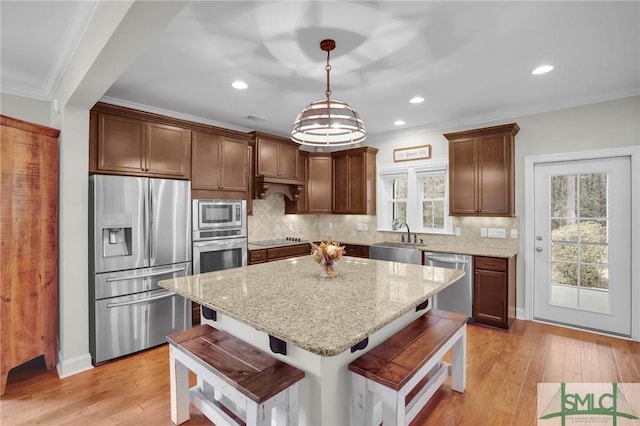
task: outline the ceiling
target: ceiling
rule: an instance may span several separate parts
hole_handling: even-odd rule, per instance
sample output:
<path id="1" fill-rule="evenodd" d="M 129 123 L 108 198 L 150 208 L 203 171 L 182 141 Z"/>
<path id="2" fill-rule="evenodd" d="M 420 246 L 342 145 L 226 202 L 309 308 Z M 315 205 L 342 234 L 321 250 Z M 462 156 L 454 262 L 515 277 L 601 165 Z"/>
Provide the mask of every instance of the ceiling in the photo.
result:
<path id="1" fill-rule="evenodd" d="M 298 112 L 311 101 L 324 98 L 326 53 L 319 49 L 320 40 L 332 37 L 338 46 L 331 54 L 331 97 L 345 101 L 359 111 L 371 138 L 409 129 L 447 129 L 522 115 L 640 94 L 640 2 L 545 2 L 365 1 L 349 2 L 195 1 L 188 4 L 159 35 L 153 44 L 123 73 L 102 99 L 109 102 L 244 130 L 259 130 L 286 136 Z M 48 101 L 100 1 L 75 1 L 15 2 L 3 0 L 0 6 L 2 29 L 1 91 Z M 535 77 L 530 70 L 541 64 L 554 64 L 553 72 Z M 245 90 L 232 89 L 231 82 L 242 79 L 250 86 Z M 421 96 L 426 100 L 420 104 L 408 103 L 412 96 Z M 400 128 L 393 123 L 401 118 L 406 124 Z"/>

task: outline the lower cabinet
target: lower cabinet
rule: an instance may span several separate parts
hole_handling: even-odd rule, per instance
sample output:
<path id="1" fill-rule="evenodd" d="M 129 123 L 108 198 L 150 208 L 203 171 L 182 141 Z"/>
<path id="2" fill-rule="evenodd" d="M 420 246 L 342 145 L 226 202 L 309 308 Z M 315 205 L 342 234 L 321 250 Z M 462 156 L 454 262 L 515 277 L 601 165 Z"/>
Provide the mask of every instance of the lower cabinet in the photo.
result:
<path id="1" fill-rule="evenodd" d="M 348 256 L 354 257 L 365 258 L 369 258 L 369 246 L 367 245 L 348 244 L 344 244 L 345 249 L 344 254 Z"/>
<path id="2" fill-rule="evenodd" d="M 268 248 L 249 251 L 248 262 L 249 265 L 273 261 L 306 255 L 310 254 L 310 245 L 306 243 L 304 244 L 300 244 L 285 246 Z"/>
<path id="3" fill-rule="evenodd" d="M 477 323 L 489 325 L 508 329 L 515 318 L 516 302 L 516 257 L 506 258 L 498 258 L 479 256 L 475 256 L 474 261 L 473 317 Z"/>

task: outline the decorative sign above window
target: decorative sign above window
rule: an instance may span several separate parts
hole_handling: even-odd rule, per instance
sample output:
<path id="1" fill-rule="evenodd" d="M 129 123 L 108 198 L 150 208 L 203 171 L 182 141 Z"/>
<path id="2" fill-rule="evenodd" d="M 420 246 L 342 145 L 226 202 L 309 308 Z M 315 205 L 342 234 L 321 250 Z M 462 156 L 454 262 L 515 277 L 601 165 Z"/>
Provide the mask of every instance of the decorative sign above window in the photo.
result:
<path id="1" fill-rule="evenodd" d="M 431 145 L 422 145 L 424 146 L 419 146 L 394 149 L 393 154 L 393 158 L 394 162 L 409 161 L 421 159 L 427 159 L 431 158 Z"/>

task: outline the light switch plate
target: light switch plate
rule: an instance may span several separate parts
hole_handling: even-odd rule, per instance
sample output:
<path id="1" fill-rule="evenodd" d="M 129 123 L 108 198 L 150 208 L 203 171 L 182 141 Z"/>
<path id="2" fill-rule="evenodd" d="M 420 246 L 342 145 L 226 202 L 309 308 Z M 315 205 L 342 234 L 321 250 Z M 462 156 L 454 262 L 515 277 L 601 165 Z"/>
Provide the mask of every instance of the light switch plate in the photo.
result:
<path id="1" fill-rule="evenodd" d="M 481 237 L 487 237 L 487 228 L 480 228 L 480 233 Z"/>
<path id="2" fill-rule="evenodd" d="M 510 237 L 513 239 L 517 239 L 518 237 L 518 230 L 516 229 L 511 229 L 510 233 Z"/>
<path id="3" fill-rule="evenodd" d="M 456 227 L 455 230 L 455 234 L 456 236 L 460 236 L 461 234 L 461 229 L 458 227 Z"/>

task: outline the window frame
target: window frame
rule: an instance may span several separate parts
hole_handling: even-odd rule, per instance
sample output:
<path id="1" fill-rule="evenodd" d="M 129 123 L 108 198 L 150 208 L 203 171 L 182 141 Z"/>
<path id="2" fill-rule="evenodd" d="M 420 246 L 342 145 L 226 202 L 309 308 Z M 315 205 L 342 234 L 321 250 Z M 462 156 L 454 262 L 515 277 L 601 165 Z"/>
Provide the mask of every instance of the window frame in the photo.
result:
<path id="1" fill-rule="evenodd" d="M 436 161 L 430 160 L 428 165 L 424 164 L 410 166 L 404 165 L 400 166 L 394 165 L 383 166 L 379 167 L 377 175 L 377 212 L 377 231 L 406 232 L 406 229 L 394 231 L 391 224 L 392 220 L 390 205 L 391 201 L 388 182 L 388 178 L 406 176 L 407 180 L 407 198 L 406 203 L 407 223 L 413 233 L 454 235 L 452 218 L 449 214 L 448 166 L 446 161 Z M 422 200 L 420 186 L 421 176 L 439 174 L 444 173 L 445 185 L 444 214 L 444 229 L 422 227 Z"/>

